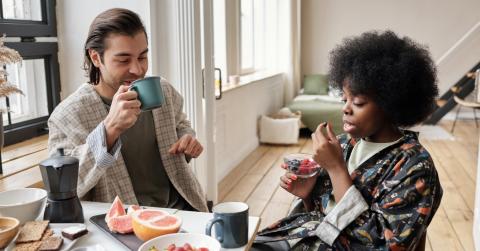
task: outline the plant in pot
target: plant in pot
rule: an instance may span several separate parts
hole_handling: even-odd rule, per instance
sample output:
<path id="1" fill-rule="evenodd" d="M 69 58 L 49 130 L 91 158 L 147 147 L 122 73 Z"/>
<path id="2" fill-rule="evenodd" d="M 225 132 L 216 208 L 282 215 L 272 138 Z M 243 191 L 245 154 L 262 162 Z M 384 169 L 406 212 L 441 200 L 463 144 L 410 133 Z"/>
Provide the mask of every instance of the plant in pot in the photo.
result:
<path id="1" fill-rule="evenodd" d="M 15 85 L 9 82 L 7 78 L 8 74 L 6 70 L 6 65 L 18 63 L 22 61 L 22 57 L 20 55 L 16 50 L 9 48 L 4 45 L 5 35 L 0 38 L 0 97 L 6 97 L 14 93 L 18 93 L 23 94 L 23 92 Z M 3 147 L 4 140 L 3 121 L 3 112 L 8 111 L 0 106 L 0 154 Z M 0 157 L 0 174 L 2 173 L 1 160 L 1 154 Z"/>

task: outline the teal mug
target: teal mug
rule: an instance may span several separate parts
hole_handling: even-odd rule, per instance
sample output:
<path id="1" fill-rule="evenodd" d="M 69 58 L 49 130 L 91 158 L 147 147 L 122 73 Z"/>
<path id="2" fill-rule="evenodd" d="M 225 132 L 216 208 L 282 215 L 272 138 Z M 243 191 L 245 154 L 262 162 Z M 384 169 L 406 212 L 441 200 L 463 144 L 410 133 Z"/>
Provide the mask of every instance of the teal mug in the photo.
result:
<path id="1" fill-rule="evenodd" d="M 146 77 L 142 79 L 139 79 L 133 82 L 129 89 L 135 91 L 138 95 L 138 99 L 141 103 L 140 109 L 144 111 L 152 110 L 156 108 L 161 107 L 165 101 L 165 99 L 161 85 L 160 77 L 156 76 L 149 76 L 151 77 Z"/>
<path id="2" fill-rule="evenodd" d="M 220 242 L 223 248 L 238 248 L 247 244 L 248 240 L 248 210 L 249 208 L 247 204 L 242 202 L 224 202 L 213 207 L 213 218 L 207 224 L 205 234 L 211 236 L 212 236 L 212 228 L 214 225 L 216 239 Z"/>

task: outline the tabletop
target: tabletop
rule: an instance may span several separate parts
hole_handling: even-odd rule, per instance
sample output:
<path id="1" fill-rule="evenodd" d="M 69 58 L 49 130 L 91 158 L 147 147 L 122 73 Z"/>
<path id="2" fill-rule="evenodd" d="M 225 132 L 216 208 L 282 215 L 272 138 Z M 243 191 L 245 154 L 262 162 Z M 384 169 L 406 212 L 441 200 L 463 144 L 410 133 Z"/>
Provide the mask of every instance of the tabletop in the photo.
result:
<path id="1" fill-rule="evenodd" d="M 95 225 L 89 221 L 90 217 L 97 215 L 106 213 L 110 207 L 111 204 L 107 203 L 91 202 L 82 202 L 82 205 L 84 213 L 85 223 L 89 231 L 88 235 L 82 238 L 75 243 L 74 248 L 81 247 L 94 246 L 99 244 L 106 250 L 128 250 L 128 249 L 112 237 L 105 233 Z M 174 209 L 162 208 L 162 209 L 172 214 L 179 215 L 182 219 L 182 229 L 188 232 L 205 234 L 205 227 L 208 221 L 214 217 L 212 213 L 185 211 Z M 249 241 L 246 246 L 234 249 L 222 249 L 220 250 L 237 251 L 249 250 L 254 238 L 260 224 L 260 217 L 249 216 L 249 229 L 248 233 Z"/>

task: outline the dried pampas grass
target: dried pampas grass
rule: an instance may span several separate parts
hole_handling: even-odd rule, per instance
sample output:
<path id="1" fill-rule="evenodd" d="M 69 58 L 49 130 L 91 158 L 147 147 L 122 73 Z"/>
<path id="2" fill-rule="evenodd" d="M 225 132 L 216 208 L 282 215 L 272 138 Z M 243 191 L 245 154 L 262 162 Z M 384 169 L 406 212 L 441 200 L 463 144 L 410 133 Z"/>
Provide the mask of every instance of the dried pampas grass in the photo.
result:
<path id="1" fill-rule="evenodd" d="M 22 61 L 22 58 L 19 53 L 15 50 L 4 46 L 5 34 L 0 38 L 0 67 L 1 65 L 0 72 L 0 97 L 4 97 L 9 95 L 13 93 L 19 93 L 23 95 L 23 93 L 16 85 L 10 84 L 7 80 L 7 73 L 4 67 L 7 64 L 17 63 Z"/>

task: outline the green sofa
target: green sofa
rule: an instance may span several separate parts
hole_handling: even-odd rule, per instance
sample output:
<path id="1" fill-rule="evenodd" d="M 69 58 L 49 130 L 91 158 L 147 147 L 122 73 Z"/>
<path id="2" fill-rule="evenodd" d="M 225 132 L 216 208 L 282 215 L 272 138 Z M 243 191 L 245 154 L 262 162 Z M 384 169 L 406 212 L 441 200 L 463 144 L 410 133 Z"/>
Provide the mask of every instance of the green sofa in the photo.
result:
<path id="1" fill-rule="evenodd" d="M 303 93 L 294 98 L 294 100 L 287 106 L 292 112 L 301 111 L 301 122 L 312 131 L 315 131 L 319 124 L 326 122 L 331 123 L 333 129 L 336 134 L 343 133 L 343 125 L 342 118 L 343 114 L 342 110 L 343 104 L 340 97 L 333 97 L 328 94 L 328 76 L 321 74 L 312 74 L 308 75 L 305 75 L 303 85 Z"/>
<path id="2" fill-rule="evenodd" d="M 339 101 L 335 101 L 327 99 L 320 97 L 315 97 L 312 95 L 298 95 L 288 106 L 292 112 L 301 111 L 301 120 L 304 125 L 309 128 L 313 133 L 320 123 L 327 122 L 331 123 L 333 129 L 336 134 L 343 133 L 342 111 L 343 103 Z"/>

